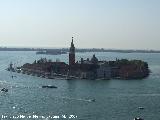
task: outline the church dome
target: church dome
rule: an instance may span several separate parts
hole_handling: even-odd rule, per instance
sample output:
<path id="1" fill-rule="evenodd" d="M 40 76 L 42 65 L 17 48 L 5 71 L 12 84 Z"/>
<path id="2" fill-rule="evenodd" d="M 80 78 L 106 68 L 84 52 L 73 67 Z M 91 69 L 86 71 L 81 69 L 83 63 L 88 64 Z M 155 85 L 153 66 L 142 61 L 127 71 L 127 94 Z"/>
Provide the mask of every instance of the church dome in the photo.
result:
<path id="1" fill-rule="evenodd" d="M 95 57 L 95 53 L 91 59 L 91 62 L 95 64 L 99 63 L 98 62 L 98 60 L 96 56 Z"/>

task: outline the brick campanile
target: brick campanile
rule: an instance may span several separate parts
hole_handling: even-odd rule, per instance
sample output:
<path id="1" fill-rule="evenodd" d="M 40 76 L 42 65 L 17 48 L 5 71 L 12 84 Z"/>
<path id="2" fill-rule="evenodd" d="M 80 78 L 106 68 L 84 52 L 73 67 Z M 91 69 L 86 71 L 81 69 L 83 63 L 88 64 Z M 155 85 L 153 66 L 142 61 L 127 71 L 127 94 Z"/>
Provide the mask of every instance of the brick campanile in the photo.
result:
<path id="1" fill-rule="evenodd" d="M 69 66 L 73 66 L 75 63 L 75 49 L 73 41 L 73 37 L 72 36 L 72 40 L 69 52 Z"/>

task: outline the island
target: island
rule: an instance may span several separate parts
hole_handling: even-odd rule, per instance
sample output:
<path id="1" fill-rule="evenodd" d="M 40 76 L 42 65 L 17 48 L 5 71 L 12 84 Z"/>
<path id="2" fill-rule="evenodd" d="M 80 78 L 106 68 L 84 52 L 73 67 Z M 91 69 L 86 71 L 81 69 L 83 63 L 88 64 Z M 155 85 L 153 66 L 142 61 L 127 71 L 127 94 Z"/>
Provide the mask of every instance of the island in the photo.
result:
<path id="1" fill-rule="evenodd" d="M 141 60 L 133 60 L 121 59 L 117 59 L 114 61 L 99 61 L 95 54 L 93 56 L 90 60 L 88 57 L 85 61 L 82 57 L 80 61 L 76 61 L 75 58 L 75 49 L 73 41 L 73 36 L 72 39 L 71 45 L 69 49 L 69 65 L 64 62 L 57 61 L 53 62 L 51 61 L 53 60 L 47 60 L 46 58 L 42 58 L 38 60 L 33 61 L 33 63 L 26 63 L 23 65 L 16 68 L 13 68 L 13 64 L 11 63 L 9 67 L 6 69 L 9 71 L 21 73 L 46 78 L 53 79 L 58 77 L 61 78 L 69 80 L 70 79 L 113 79 L 111 78 L 118 79 L 142 79 L 148 76 L 150 71 L 149 70 L 148 63 Z"/>
<path id="2" fill-rule="evenodd" d="M 57 61 L 53 62 L 50 60 L 45 59 L 47 58 L 41 58 L 40 60 L 36 60 L 32 63 L 27 63 L 20 67 L 14 68 L 13 68 L 11 64 L 10 67 L 6 70 L 11 71 L 26 74 L 40 77 L 52 79 L 59 77 L 59 78 L 68 79 L 113 79 L 111 78 L 118 79 L 142 79 L 148 76 L 150 71 L 149 70 L 148 65 L 146 62 L 139 60 L 134 60 L 120 59 L 122 60 L 117 59 L 116 61 L 95 61 L 95 55 L 91 60 L 87 59 L 88 60 L 82 60 L 78 62 L 76 62 L 74 66 L 70 66 L 64 62 L 61 62 Z"/>
<path id="3" fill-rule="evenodd" d="M 10 71 L 31 75 L 46 78 L 53 79 L 58 77 L 61 78 L 69 80 L 70 79 L 94 79 L 92 80 L 99 79 L 142 79 L 148 77 L 150 72 L 147 62 L 140 60 L 115 59 L 117 60 L 114 61 L 99 61 L 95 54 L 93 56 L 91 59 L 87 58 L 86 60 L 82 58 L 78 61 L 75 60 L 75 49 L 73 41 L 73 36 L 72 39 L 71 45 L 69 51 L 69 64 L 65 63 L 66 62 L 55 61 L 49 60 L 45 58 L 42 58 L 38 60 L 33 61 L 33 63 L 26 63 L 20 67 L 14 68 L 13 69 L 12 62 L 7 70 Z"/>

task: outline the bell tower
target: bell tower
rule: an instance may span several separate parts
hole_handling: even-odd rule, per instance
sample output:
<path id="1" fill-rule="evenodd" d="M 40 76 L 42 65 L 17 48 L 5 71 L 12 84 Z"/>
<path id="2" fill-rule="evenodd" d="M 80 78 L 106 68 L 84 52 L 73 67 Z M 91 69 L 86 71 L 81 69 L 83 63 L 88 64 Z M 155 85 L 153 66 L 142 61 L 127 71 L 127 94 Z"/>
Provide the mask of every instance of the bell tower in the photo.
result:
<path id="1" fill-rule="evenodd" d="M 73 37 L 72 36 L 72 40 L 69 52 L 69 66 L 73 66 L 75 63 L 75 49 L 73 41 Z"/>

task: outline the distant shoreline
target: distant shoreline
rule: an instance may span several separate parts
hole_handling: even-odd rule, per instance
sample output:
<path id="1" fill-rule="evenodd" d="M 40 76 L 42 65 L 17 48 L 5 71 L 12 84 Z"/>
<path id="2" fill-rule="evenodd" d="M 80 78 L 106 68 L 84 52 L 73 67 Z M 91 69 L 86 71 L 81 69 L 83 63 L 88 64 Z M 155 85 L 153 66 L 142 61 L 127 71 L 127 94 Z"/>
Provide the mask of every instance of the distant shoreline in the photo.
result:
<path id="1" fill-rule="evenodd" d="M 63 54 L 61 53 L 65 54 L 70 51 L 69 50 L 68 48 L 54 48 L 50 49 L 46 48 L 48 49 L 42 48 L 14 48 L 0 47 L 0 51 L 35 51 L 39 54 L 46 54 L 51 53 L 51 56 L 53 52 L 53 56 L 55 54 Z M 89 52 L 110 52 L 125 53 L 160 53 L 160 50 L 128 50 L 116 49 L 112 49 L 96 48 L 82 48 L 76 49 L 76 52 L 82 52 L 80 53 Z"/>

